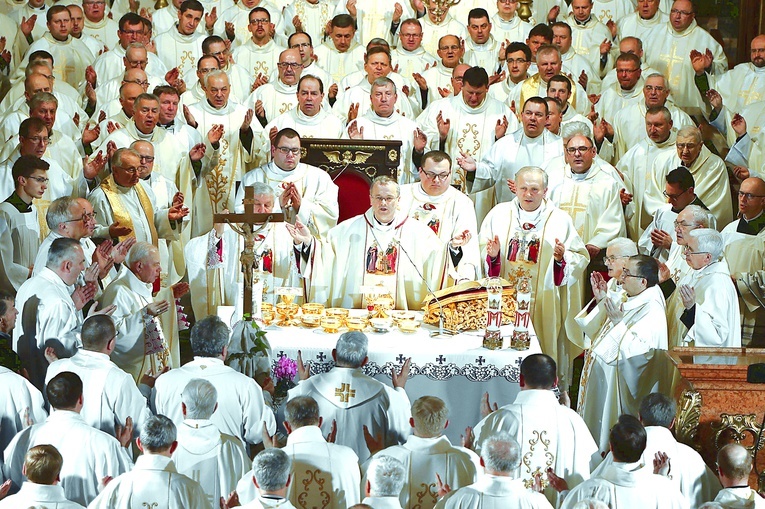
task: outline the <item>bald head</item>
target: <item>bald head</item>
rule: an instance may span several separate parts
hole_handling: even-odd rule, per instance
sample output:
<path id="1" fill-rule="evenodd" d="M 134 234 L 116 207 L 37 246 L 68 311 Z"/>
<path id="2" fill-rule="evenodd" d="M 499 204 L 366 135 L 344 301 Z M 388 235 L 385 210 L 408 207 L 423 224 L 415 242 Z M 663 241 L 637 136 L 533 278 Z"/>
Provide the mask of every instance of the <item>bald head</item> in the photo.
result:
<path id="1" fill-rule="evenodd" d="M 638 37 L 629 36 L 622 39 L 619 46 L 620 53 L 625 53 L 634 54 L 639 57 L 643 56 L 642 42 Z"/>
<path id="2" fill-rule="evenodd" d="M 28 99 L 41 92 L 51 92 L 51 87 L 49 79 L 45 75 L 38 73 L 31 73 L 25 80 L 25 92 Z"/>
<path id="3" fill-rule="evenodd" d="M 750 57 L 752 62 L 755 67 L 760 68 L 765 67 L 765 34 L 759 35 L 753 39 L 750 45 Z"/>
<path id="4" fill-rule="evenodd" d="M 719 477 L 724 488 L 732 486 L 743 485 L 747 485 L 749 475 L 752 469 L 752 458 L 750 453 L 743 446 L 734 443 L 724 446 L 718 453 L 717 460 Z"/>

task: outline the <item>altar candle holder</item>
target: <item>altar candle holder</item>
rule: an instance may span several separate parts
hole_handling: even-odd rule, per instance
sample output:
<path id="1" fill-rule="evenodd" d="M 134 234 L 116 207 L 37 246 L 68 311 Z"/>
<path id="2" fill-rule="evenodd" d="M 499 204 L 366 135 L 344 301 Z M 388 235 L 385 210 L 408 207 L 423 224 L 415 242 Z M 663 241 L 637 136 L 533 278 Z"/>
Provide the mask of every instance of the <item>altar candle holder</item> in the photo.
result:
<path id="1" fill-rule="evenodd" d="M 488 299 L 487 306 L 487 325 L 485 331 L 483 342 L 483 347 L 493 350 L 501 349 L 502 345 L 502 339 L 500 327 L 502 322 L 502 281 L 498 278 L 490 278 L 486 284 L 487 295 Z"/>
<path id="2" fill-rule="evenodd" d="M 530 320 L 531 287 L 529 278 L 522 276 L 519 280 L 516 293 L 516 310 L 514 323 L 514 327 L 511 340 L 511 348 L 520 351 L 528 350 L 530 346 L 529 326 Z"/>

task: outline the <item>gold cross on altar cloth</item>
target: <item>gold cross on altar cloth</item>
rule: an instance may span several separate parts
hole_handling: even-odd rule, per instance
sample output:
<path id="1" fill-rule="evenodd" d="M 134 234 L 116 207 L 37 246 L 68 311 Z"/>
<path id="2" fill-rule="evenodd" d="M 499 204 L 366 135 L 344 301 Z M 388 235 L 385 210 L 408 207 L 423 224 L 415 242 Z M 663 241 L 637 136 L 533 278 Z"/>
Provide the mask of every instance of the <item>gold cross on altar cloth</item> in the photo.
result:
<path id="1" fill-rule="evenodd" d="M 340 388 L 335 388 L 335 396 L 338 396 L 340 398 L 340 402 L 347 403 L 351 398 L 355 398 L 356 392 L 355 390 L 352 390 L 350 384 L 346 383 L 342 383 Z"/>

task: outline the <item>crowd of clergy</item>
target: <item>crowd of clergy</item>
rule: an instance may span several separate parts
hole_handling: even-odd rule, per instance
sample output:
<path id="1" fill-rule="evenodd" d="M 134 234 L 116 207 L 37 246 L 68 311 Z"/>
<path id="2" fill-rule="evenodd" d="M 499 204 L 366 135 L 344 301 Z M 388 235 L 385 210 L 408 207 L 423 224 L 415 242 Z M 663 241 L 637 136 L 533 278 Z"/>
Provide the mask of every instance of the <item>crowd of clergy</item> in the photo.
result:
<path id="1" fill-rule="evenodd" d="M 764 346 L 765 337 L 765 34 L 749 40 L 750 60 L 730 68 L 722 45 L 698 24 L 693 0 L 534 0 L 529 20 L 520 19 L 518 0 L 172 0 L 169 5 L 148 0 L 0 0 L 0 464 L 0 508 L 331 508 L 622 508 L 764 507 L 765 501 L 748 485 L 752 455 L 738 444 L 720 448 L 714 474 L 693 449 L 674 440 L 673 375 L 657 352 L 679 346 L 710 347 Z M 520 368 L 520 394 L 505 406 L 477 400 L 483 418 L 453 445 L 445 435 L 450 408 L 434 395 L 410 401 L 405 388 L 411 365 L 405 361 L 386 384 L 363 373 L 370 347 L 363 332 L 346 332 L 337 340 L 332 370 L 316 374 L 298 357 L 298 382 L 285 399 L 275 398 L 270 364 L 231 350 L 232 331 L 217 315 L 220 306 L 233 306 L 241 317 L 244 288 L 275 304 L 277 287 L 299 288 L 299 301 L 366 310 L 369 286 L 381 286 L 397 310 L 419 310 L 429 292 L 493 276 L 531 288 L 530 328 L 543 353 L 525 356 Z M 340 222 L 338 187 L 326 171 L 302 162 L 304 138 L 401 141 L 400 162 L 392 175 L 375 177 L 368 196 L 352 196 L 367 212 Z M 283 212 L 284 222 L 253 224 L 244 215 Z M 179 333 L 189 329 L 192 360 L 182 365 Z"/>

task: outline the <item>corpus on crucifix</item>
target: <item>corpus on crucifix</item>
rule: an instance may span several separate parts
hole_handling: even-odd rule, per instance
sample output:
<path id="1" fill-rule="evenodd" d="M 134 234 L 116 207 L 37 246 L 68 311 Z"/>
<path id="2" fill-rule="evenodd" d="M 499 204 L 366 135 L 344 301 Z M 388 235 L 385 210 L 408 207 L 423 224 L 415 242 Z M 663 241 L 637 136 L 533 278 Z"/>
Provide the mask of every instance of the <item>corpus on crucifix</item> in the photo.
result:
<path id="1" fill-rule="evenodd" d="M 244 238 L 244 247 L 240 256 L 240 262 L 244 277 L 243 294 L 243 310 L 244 320 L 248 321 L 252 319 L 253 311 L 252 304 L 253 300 L 252 285 L 257 282 L 253 276 L 253 270 L 260 272 L 267 268 L 260 266 L 264 256 L 256 253 L 255 244 L 258 240 L 265 240 L 266 236 L 260 233 L 263 232 L 267 233 L 272 224 L 284 222 L 284 213 L 263 213 L 255 212 L 255 189 L 251 186 L 245 187 L 244 212 L 236 214 L 226 213 L 213 214 L 213 223 L 227 223 L 235 232 Z"/>

